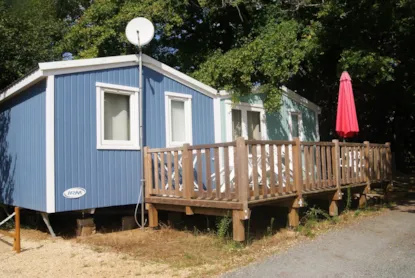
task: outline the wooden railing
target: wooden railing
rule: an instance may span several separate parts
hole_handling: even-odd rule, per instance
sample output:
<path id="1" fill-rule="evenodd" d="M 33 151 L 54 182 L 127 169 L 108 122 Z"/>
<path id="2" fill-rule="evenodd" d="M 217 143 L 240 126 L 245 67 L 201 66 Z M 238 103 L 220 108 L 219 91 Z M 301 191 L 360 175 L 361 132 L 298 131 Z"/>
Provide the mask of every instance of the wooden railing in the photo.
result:
<path id="1" fill-rule="evenodd" d="M 245 140 L 239 137 L 236 141 L 227 143 L 190 146 L 186 144 L 180 148 L 145 149 L 145 163 L 146 197 L 156 196 L 160 197 L 199 200 L 235 202 L 243 203 L 254 202 L 286 195 L 294 195 L 301 196 L 310 192 L 340 189 L 345 186 L 364 184 L 370 185 L 372 181 L 388 180 L 391 176 L 391 157 L 389 144 L 353 143 L 341 143 L 336 140 L 332 142 L 300 142 L 298 138 L 293 141 L 271 141 Z"/>

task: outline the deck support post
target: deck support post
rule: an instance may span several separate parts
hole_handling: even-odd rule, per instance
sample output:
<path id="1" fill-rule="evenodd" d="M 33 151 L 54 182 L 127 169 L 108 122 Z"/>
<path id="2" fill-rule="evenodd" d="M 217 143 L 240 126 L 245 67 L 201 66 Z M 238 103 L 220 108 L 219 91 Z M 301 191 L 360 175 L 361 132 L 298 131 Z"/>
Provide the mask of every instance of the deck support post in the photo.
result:
<path id="1" fill-rule="evenodd" d="M 302 197 L 297 197 L 297 198 L 290 202 L 289 201 L 288 210 L 288 226 L 289 228 L 293 228 L 298 227 L 300 222 L 299 215 L 299 209 L 304 206 L 304 205 Z"/>
<path id="2" fill-rule="evenodd" d="M 289 207 L 288 210 L 289 210 L 288 215 L 288 224 L 289 228 L 294 228 L 299 226 L 299 208 Z"/>
<path id="3" fill-rule="evenodd" d="M 361 193 L 363 194 L 360 194 L 359 201 L 359 208 L 362 209 L 366 208 L 367 198 L 365 193 Z"/>
<path id="4" fill-rule="evenodd" d="M 152 228 L 158 227 L 158 211 L 154 205 L 149 203 L 146 204 L 146 205 L 148 212 L 149 223 L 149 227 Z"/>
<path id="5" fill-rule="evenodd" d="M 232 213 L 233 233 L 233 240 L 236 241 L 240 242 L 245 241 L 245 222 L 244 211 L 233 210 Z"/>
<path id="6" fill-rule="evenodd" d="M 338 216 L 339 212 L 338 207 L 338 201 L 334 200 L 332 200 L 330 201 L 329 210 L 329 215 L 332 216 Z"/>
<path id="7" fill-rule="evenodd" d="M 19 207 L 15 207 L 15 230 L 14 235 L 13 250 L 17 252 L 15 253 L 20 253 L 21 249 L 20 226 L 20 209 Z"/>

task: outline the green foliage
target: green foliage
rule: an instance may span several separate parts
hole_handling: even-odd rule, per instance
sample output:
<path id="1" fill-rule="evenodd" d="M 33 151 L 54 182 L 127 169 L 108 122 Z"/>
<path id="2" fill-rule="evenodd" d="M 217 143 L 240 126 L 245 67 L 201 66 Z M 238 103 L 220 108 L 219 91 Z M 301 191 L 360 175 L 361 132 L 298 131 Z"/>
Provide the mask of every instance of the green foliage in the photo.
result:
<path id="1" fill-rule="evenodd" d="M 352 201 L 352 196 L 350 186 L 348 189 L 347 187 L 346 203 L 345 207 L 345 211 L 346 211 L 350 210 Z"/>
<path id="2" fill-rule="evenodd" d="M 225 217 L 219 217 L 218 216 L 216 225 L 217 231 L 217 233 L 218 237 L 223 239 L 227 237 L 228 235 L 230 225 L 232 222 L 232 221 L 231 217 L 227 216 L 223 216 Z"/>
<path id="3" fill-rule="evenodd" d="M 216 52 L 204 62 L 194 74 L 194 77 L 217 88 L 224 89 L 233 93 L 237 98 L 241 96 L 250 94 L 256 85 L 260 85 L 260 92 L 266 94 L 266 108 L 270 111 L 274 111 L 279 108 L 280 102 L 280 86 L 289 80 L 290 77 L 298 72 L 300 64 L 307 52 L 310 38 L 306 34 L 299 24 L 292 20 L 279 23 L 277 22 L 271 22 L 263 29 L 261 34 L 252 41 L 248 41 L 239 48 L 235 48 L 225 53 L 218 51 Z M 303 37 L 300 41 L 297 37 Z"/>
<path id="4" fill-rule="evenodd" d="M 272 217 L 270 221 L 270 226 L 267 227 L 266 234 L 268 236 L 272 236 L 273 234 L 273 227 L 275 219 L 275 218 Z"/>
<path id="5" fill-rule="evenodd" d="M 37 65 L 37 62 L 53 60 L 59 56 L 54 50 L 54 45 L 62 36 L 65 31 L 65 25 L 64 21 L 58 18 L 55 3 L 51 0 L 21 0 L 17 1 L 0 1 L 0 73 L 0 88 L 4 87 L 16 79 L 27 73 L 31 69 Z"/>
<path id="6" fill-rule="evenodd" d="M 298 227 L 298 231 L 308 237 L 313 237 L 315 236 L 314 229 L 318 224 L 319 222 L 323 221 L 327 221 L 327 220 L 333 223 L 337 223 L 339 222 L 339 218 L 338 217 L 332 218 L 328 213 L 323 210 L 319 208 L 313 207 L 312 207 L 307 210 L 305 214 L 302 218 L 300 222 L 302 223 Z"/>

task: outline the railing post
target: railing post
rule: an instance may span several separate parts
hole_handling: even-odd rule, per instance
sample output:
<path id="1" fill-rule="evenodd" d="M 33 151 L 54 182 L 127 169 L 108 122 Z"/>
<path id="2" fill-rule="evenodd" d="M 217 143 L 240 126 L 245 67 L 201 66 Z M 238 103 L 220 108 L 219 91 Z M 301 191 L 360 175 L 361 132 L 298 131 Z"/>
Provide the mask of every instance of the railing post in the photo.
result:
<path id="1" fill-rule="evenodd" d="M 144 189 L 146 199 L 148 196 L 149 198 L 152 193 L 152 184 L 153 186 L 152 179 L 152 162 L 151 155 L 152 154 L 148 153 L 149 147 L 147 146 L 145 146 L 143 152 L 144 150 L 144 176 L 145 174 L 144 178 L 145 182 L 144 183 L 145 187 Z"/>
<path id="2" fill-rule="evenodd" d="M 334 172 L 336 185 L 338 196 L 339 194 L 339 201 L 341 198 L 341 179 L 340 156 L 340 149 L 339 140 L 336 139 L 331 141 L 335 144 L 334 149 L 334 155 L 335 159 L 333 162 Z"/>
<path id="3" fill-rule="evenodd" d="M 370 142 L 368 141 L 364 141 L 365 149 L 365 166 L 366 180 L 366 184 L 365 193 L 367 193 L 370 191 L 371 179 L 371 169 L 373 166 L 374 165 L 370 165 L 370 156 L 369 158 L 370 152 Z"/>
<path id="4" fill-rule="evenodd" d="M 390 190 L 392 189 L 393 185 L 393 171 L 391 147 L 391 143 L 390 142 L 386 142 L 385 145 L 387 149 L 386 150 L 386 161 L 387 173 L 387 177 L 388 183 L 385 190 L 385 200 L 388 200 Z"/>
<path id="5" fill-rule="evenodd" d="M 243 204 L 243 210 L 248 217 L 248 198 L 249 188 L 248 165 L 248 155 L 246 143 L 244 137 L 238 137 L 236 140 L 236 148 L 237 156 L 236 167 L 238 167 L 238 178 L 237 176 L 238 182 L 238 198 L 239 202 Z"/>
<path id="6" fill-rule="evenodd" d="M 386 142 L 385 144 L 386 148 L 386 157 L 387 175 L 387 179 L 391 182 L 393 178 L 393 173 L 392 169 L 393 169 L 392 161 L 391 144 L 390 142 Z"/>
<path id="7" fill-rule="evenodd" d="M 366 180 L 366 184 L 365 188 L 360 196 L 359 201 L 359 207 L 362 208 L 366 206 L 366 194 L 370 192 L 371 178 L 371 173 L 370 175 L 372 165 L 370 165 L 370 156 L 369 158 L 370 152 L 370 142 L 368 141 L 364 141 L 365 149 L 365 166 Z"/>
<path id="8" fill-rule="evenodd" d="M 183 194 L 185 199 L 191 199 L 193 190 L 193 184 L 192 179 L 193 171 L 193 167 L 191 159 L 191 154 L 189 149 L 190 145 L 189 144 L 185 144 L 183 145 L 182 156 L 182 160 L 183 160 L 182 164 L 183 170 L 182 168 L 183 174 Z"/>
<path id="9" fill-rule="evenodd" d="M 340 172 L 341 174 L 340 161 L 340 149 L 339 140 L 336 139 L 331 141 L 334 143 L 333 170 L 336 186 L 336 192 L 331 196 L 329 198 L 330 205 L 329 206 L 329 214 L 332 216 L 337 216 L 338 214 L 338 201 L 342 199 L 341 184 L 341 177 Z"/>
<path id="10" fill-rule="evenodd" d="M 299 202 L 302 202 L 298 205 L 301 207 L 303 202 L 302 201 L 303 180 L 302 175 L 302 164 L 301 147 L 301 143 L 300 139 L 297 137 L 295 138 L 294 139 L 295 144 L 293 147 L 293 159 L 294 181 L 297 193 L 298 198 L 297 196 Z"/>
<path id="11" fill-rule="evenodd" d="M 242 137 L 238 137 L 236 140 L 236 155 L 237 161 L 234 163 L 238 170 L 237 182 L 238 188 L 237 193 L 238 191 L 238 200 L 242 205 L 242 211 L 233 210 L 233 239 L 236 241 L 245 241 L 245 233 L 244 220 L 249 219 L 250 215 L 248 204 L 249 188 L 248 165 L 248 154 L 245 139 Z"/>
<path id="12" fill-rule="evenodd" d="M 288 203 L 288 226 L 291 228 L 299 226 L 299 207 L 303 207 L 304 203 L 302 195 L 303 187 L 302 168 L 301 141 L 297 136 L 294 140 L 294 144 L 292 149 L 293 159 L 293 167 L 294 181 L 297 197 L 293 200 Z"/>

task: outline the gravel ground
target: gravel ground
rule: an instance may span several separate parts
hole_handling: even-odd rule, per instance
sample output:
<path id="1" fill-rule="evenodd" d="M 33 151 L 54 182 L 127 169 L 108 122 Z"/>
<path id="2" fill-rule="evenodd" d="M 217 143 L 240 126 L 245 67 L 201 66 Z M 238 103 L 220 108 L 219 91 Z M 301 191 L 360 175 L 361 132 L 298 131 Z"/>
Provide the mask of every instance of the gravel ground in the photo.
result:
<path id="1" fill-rule="evenodd" d="M 183 273 L 172 272 L 168 265 L 143 263 L 124 254 L 111 252 L 98 252 L 81 244 L 77 244 L 70 241 L 61 239 L 33 241 L 31 240 L 22 240 L 23 251 L 19 254 L 11 251 L 11 240 L 3 236 L 0 236 L 0 277 L 108 277 L 170 277 L 176 275 L 182 276 Z"/>
<path id="2" fill-rule="evenodd" d="M 401 278 L 408 277 L 415 277 L 415 202 L 413 201 L 387 213 L 352 225 L 348 227 L 330 232 L 319 237 L 312 241 L 302 243 L 287 251 L 271 257 L 264 261 L 247 266 L 231 273 L 227 273 L 222 277 L 347 277 L 397 277 Z"/>

